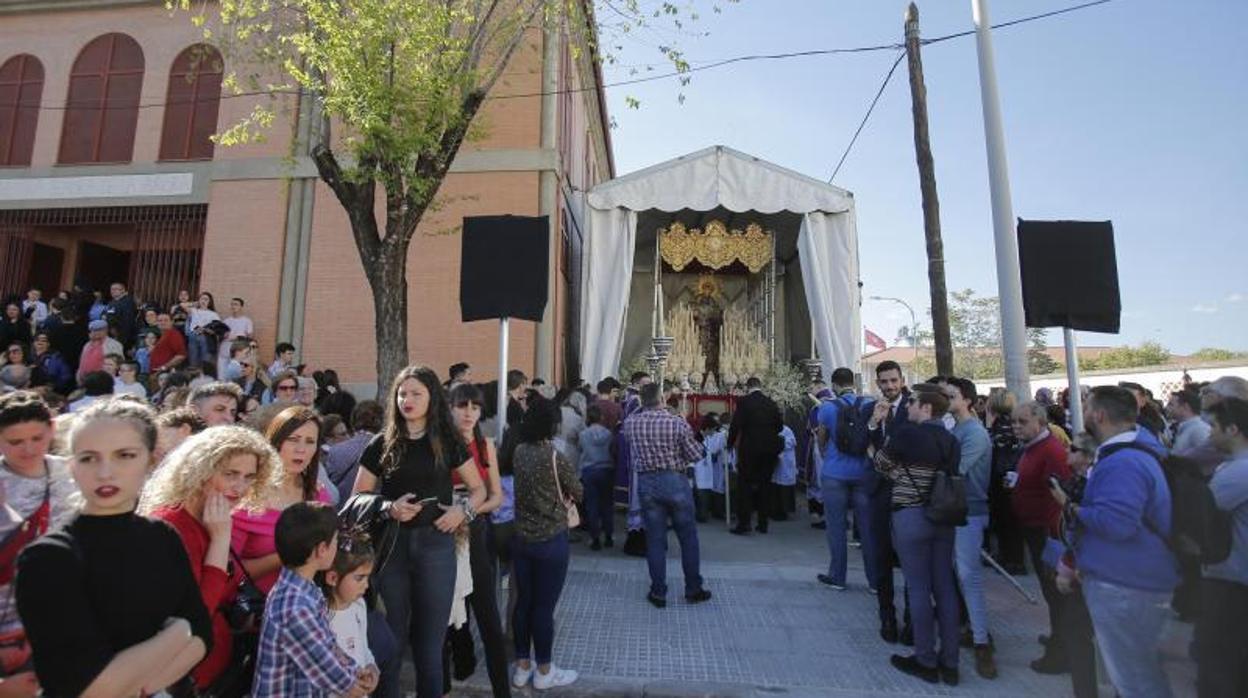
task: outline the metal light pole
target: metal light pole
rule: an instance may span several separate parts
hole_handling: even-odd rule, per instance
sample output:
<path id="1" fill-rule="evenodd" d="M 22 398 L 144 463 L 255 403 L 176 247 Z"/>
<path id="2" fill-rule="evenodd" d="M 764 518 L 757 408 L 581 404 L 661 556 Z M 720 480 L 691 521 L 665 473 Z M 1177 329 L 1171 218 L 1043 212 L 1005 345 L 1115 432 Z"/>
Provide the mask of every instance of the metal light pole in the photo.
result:
<path id="1" fill-rule="evenodd" d="M 900 304 L 908 310 L 912 321 L 910 328 L 911 341 L 914 352 L 914 357 L 913 361 L 917 363 L 918 355 L 918 349 L 916 331 L 917 333 L 917 317 L 913 309 L 908 302 L 900 298 L 894 297 L 873 296 L 868 297 L 870 300 L 894 302 Z"/>
<path id="2" fill-rule="evenodd" d="M 986 0 L 971 0 L 973 17 L 976 30 L 978 61 L 992 207 L 1006 387 L 1022 400 L 1031 395 L 1027 365 L 1027 344 L 1023 310 L 1018 245 L 1012 208 L 1002 122 L 995 68 L 995 62 Z"/>

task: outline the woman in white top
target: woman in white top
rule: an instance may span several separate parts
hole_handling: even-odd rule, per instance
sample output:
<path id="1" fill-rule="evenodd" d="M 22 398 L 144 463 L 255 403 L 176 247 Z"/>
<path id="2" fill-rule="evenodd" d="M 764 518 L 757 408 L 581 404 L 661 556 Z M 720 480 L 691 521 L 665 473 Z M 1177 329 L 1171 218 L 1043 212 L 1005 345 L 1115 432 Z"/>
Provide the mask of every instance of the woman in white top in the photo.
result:
<path id="1" fill-rule="evenodd" d="M 215 310 L 215 302 L 211 293 L 204 291 L 199 296 L 195 304 L 186 303 L 182 304 L 188 315 L 186 326 L 189 366 L 197 369 L 211 356 L 207 332 L 207 325 L 215 321 L 219 321 L 220 317 Z"/>

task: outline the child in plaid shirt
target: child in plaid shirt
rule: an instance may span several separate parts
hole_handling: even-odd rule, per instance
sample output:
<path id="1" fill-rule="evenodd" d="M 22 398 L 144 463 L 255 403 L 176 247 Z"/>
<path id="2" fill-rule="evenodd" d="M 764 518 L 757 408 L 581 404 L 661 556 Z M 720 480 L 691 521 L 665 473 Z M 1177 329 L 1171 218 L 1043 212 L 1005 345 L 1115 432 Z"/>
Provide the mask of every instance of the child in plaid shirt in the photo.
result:
<path id="1" fill-rule="evenodd" d="M 357 664 L 340 650 L 329 620 L 325 598 L 314 580 L 317 574 L 331 568 L 337 552 L 337 516 L 330 506 L 318 502 L 298 502 L 283 510 L 276 525 L 275 536 L 277 552 L 283 565 L 278 581 L 267 598 L 260 637 L 256 671 L 252 693 L 253 698 L 323 698 L 332 694 L 359 698 L 369 694 L 376 686 L 377 674 Z"/>

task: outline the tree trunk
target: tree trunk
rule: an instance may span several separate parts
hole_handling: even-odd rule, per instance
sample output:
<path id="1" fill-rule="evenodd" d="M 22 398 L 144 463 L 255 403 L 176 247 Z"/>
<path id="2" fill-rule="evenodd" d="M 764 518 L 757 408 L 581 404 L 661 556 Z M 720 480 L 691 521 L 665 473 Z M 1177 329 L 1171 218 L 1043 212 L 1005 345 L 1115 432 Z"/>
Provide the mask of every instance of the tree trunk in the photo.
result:
<path id="1" fill-rule="evenodd" d="M 936 364 L 938 374 L 947 376 L 953 374 L 953 360 L 939 212 L 933 157 L 930 146 L 926 98 L 921 59 L 917 7 L 911 2 L 906 14 L 905 32 L 912 101 L 916 158 L 920 177 L 927 257 Z"/>
<path id="2" fill-rule="evenodd" d="M 380 245 L 379 253 L 373 264 L 364 266 L 372 292 L 375 317 L 377 388 L 378 400 L 384 402 L 387 398 L 386 389 L 397 374 L 409 364 L 408 336 L 407 332 L 408 306 L 408 289 L 406 277 L 406 259 L 409 246 L 406 241 L 402 242 L 387 240 Z"/>

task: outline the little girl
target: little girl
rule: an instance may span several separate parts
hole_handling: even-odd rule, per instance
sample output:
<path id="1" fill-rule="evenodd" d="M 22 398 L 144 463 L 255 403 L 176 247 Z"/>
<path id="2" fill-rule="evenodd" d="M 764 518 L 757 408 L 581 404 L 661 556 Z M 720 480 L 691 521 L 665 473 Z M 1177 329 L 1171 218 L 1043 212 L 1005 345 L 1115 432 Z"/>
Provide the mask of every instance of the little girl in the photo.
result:
<path id="1" fill-rule="evenodd" d="M 358 534 L 340 533 L 338 550 L 332 567 L 323 573 L 322 588 L 327 600 L 331 625 L 341 650 L 360 667 L 377 677 L 381 674 L 368 643 L 368 613 L 364 597 L 374 565 L 374 554 L 366 538 Z"/>

